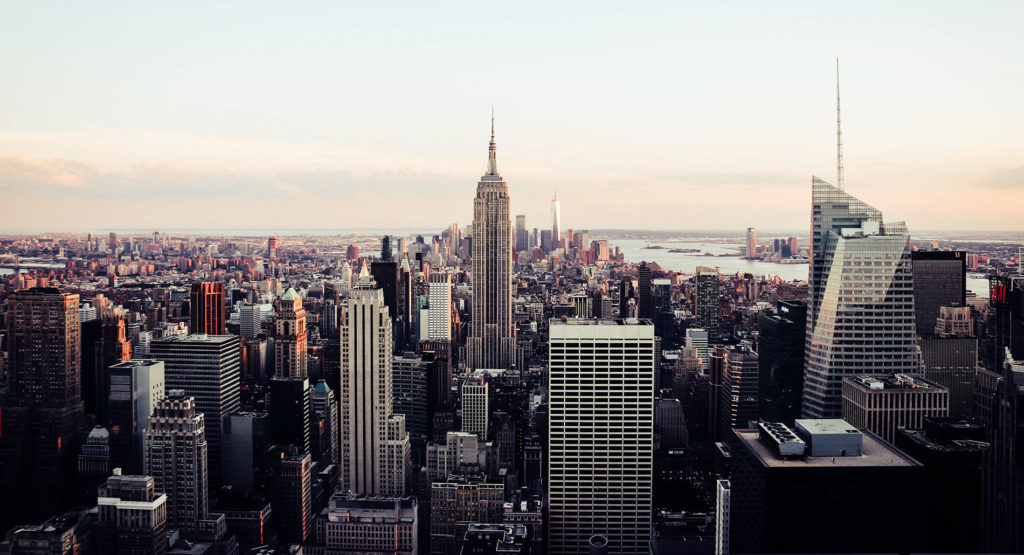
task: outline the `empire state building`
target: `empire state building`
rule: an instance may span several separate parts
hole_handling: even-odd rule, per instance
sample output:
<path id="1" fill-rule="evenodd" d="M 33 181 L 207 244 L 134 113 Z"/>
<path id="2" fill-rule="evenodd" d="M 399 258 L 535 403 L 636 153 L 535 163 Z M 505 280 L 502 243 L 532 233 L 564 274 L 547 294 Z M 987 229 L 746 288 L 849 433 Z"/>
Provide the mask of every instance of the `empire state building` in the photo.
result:
<path id="1" fill-rule="evenodd" d="M 474 203 L 471 279 L 472 293 L 471 333 L 467 345 L 468 366 L 473 369 L 482 368 L 505 369 L 510 368 L 514 359 L 515 335 L 511 305 L 512 269 L 512 229 L 510 215 L 510 203 L 507 183 L 498 173 L 496 165 L 496 146 L 494 138 L 494 122 L 492 114 L 492 126 L 487 170 L 478 183 Z"/>

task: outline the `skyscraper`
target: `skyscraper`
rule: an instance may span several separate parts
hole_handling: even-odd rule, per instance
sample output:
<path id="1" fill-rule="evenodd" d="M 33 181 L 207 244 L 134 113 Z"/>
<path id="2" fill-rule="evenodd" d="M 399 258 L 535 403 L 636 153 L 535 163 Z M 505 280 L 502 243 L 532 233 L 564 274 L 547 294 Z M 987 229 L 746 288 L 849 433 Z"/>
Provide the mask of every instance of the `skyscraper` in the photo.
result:
<path id="1" fill-rule="evenodd" d="M 224 284 L 220 282 L 198 282 L 192 284 L 190 300 L 190 317 L 191 321 L 190 328 L 191 333 L 200 334 L 225 335 L 225 299 Z"/>
<path id="2" fill-rule="evenodd" d="M 120 468 L 98 488 L 98 520 L 100 545 L 103 552 L 121 555 L 161 555 L 167 551 L 168 543 L 166 534 L 167 518 L 167 495 L 156 490 L 155 478 L 143 475 L 122 475 Z"/>
<path id="3" fill-rule="evenodd" d="M 654 319 L 654 295 L 653 297 L 651 270 L 646 262 L 641 262 L 638 268 L 637 299 L 637 317 L 641 319 Z"/>
<path id="4" fill-rule="evenodd" d="M 275 304 L 277 312 L 275 323 L 274 349 L 275 357 L 275 377 L 304 377 L 308 376 L 307 359 L 307 341 L 306 314 L 301 298 L 293 288 L 289 288 Z"/>
<path id="5" fill-rule="evenodd" d="M 913 283 L 908 230 L 903 222 L 884 223 L 881 212 L 829 183 L 815 177 L 812 181 L 812 220 L 809 298 L 805 355 L 805 376 L 802 413 L 804 417 L 827 418 L 840 416 L 843 378 L 862 374 L 921 373 L 921 362 L 916 343 Z"/>
<path id="6" fill-rule="evenodd" d="M 515 251 L 525 251 L 529 249 L 529 239 L 526 224 L 526 216 L 521 214 L 516 216 L 515 239 Z"/>
<path id="7" fill-rule="evenodd" d="M 499 175 L 496 165 L 496 148 L 492 115 L 492 127 L 487 170 L 478 183 L 474 205 L 472 252 L 472 303 L 470 336 L 467 342 L 468 367 L 473 368 L 510 368 L 514 360 L 515 334 L 511 303 L 512 273 L 512 233 L 507 182 Z"/>
<path id="8" fill-rule="evenodd" d="M 942 306 L 966 306 L 966 253 L 962 251 L 913 251 L 912 257 L 914 306 L 917 334 L 925 337 L 934 336 L 936 322 Z"/>
<path id="9" fill-rule="evenodd" d="M 310 449 L 310 399 L 308 379 L 304 377 L 276 377 L 271 379 L 269 386 L 270 402 L 268 409 L 270 424 L 271 441 L 278 444 L 285 445 L 290 444 L 296 446 L 301 453 L 308 453 Z"/>
<path id="10" fill-rule="evenodd" d="M 7 333 L 9 364 L 7 397 L 0 411 L 0 495 L 5 501 L 0 504 L 0 524 L 5 528 L 14 524 L 13 519 L 40 521 L 68 507 L 75 497 L 71 481 L 78 453 L 76 438 L 83 419 L 83 401 L 81 397 L 79 295 L 61 292 L 52 288 L 34 288 L 15 292 L 8 298 Z"/>
<path id="11" fill-rule="evenodd" d="M 423 340 L 438 340 L 451 341 L 451 314 L 452 310 L 451 289 L 451 274 L 436 272 L 432 272 L 429 277 L 428 294 L 428 335 Z"/>
<path id="12" fill-rule="evenodd" d="M 557 198 L 557 192 L 556 192 L 551 204 L 552 222 L 552 248 L 557 249 L 562 239 L 562 235 L 560 217 L 560 202 Z"/>
<path id="13" fill-rule="evenodd" d="M 482 440 L 486 441 L 488 428 L 488 384 L 482 377 L 469 377 L 462 383 L 460 398 L 462 402 L 462 431 L 475 434 Z"/>
<path id="14" fill-rule="evenodd" d="M 276 260 L 278 257 L 278 237 L 272 236 L 268 237 L 267 258 L 271 260 Z"/>
<path id="15" fill-rule="evenodd" d="M 381 291 L 374 288 L 370 279 L 365 279 L 351 293 L 344 316 L 341 338 L 341 386 L 339 390 L 342 488 L 353 492 L 377 495 L 403 495 L 405 490 L 405 474 L 410 454 L 410 445 L 403 415 L 393 415 L 392 333 L 391 320 Z"/>
<path id="16" fill-rule="evenodd" d="M 171 528 L 186 531 L 196 531 L 200 521 L 206 518 L 208 510 L 207 446 L 204 423 L 204 415 L 198 412 L 194 398 L 186 396 L 183 390 L 176 389 L 167 391 L 167 397 L 158 403 L 145 432 L 145 474 L 154 477 L 156 490 L 167 494 L 167 523 Z"/>
<path id="17" fill-rule="evenodd" d="M 719 303 L 720 289 L 720 283 L 719 272 L 717 268 L 698 266 L 696 270 L 696 327 L 707 330 L 709 344 L 714 345 L 720 342 L 720 330 L 719 319 L 720 307 Z"/>
<path id="18" fill-rule="evenodd" d="M 598 534 L 608 537 L 608 553 L 647 553 L 651 529 L 655 366 L 653 325 L 648 321 L 629 323 L 623 320 L 573 320 L 554 321 L 550 327 L 549 370 L 550 413 L 549 420 L 549 548 L 551 553 L 587 553 L 587 539 Z"/>
<path id="19" fill-rule="evenodd" d="M 212 482 L 219 485 L 222 467 L 222 443 L 221 438 L 222 418 L 229 413 L 236 412 L 240 409 L 240 354 L 239 337 L 232 335 L 203 335 L 194 334 L 186 336 L 173 336 L 154 341 L 151 345 L 151 357 L 165 362 L 165 386 L 167 390 L 180 389 L 194 399 L 196 410 L 205 416 L 205 437 L 209 445 L 209 475 Z"/>
<path id="20" fill-rule="evenodd" d="M 339 464 L 338 405 L 334 393 L 327 385 L 321 378 L 310 393 L 310 405 L 312 413 L 316 416 L 316 420 L 323 429 L 321 434 L 319 430 L 312 430 L 315 441 L 314 449 L 314 458 L 322 467 Z"/>
<path id="21" fill-rule="evenodd" d="M 776 314 L 762 313 L 759 318 L 758 362 L 759 370 L 759 417 L 769 421 L 780 421 L 790 425 L 801 415 L 806 321 L 806 304 L 799 301 L 778 301 Z"/>
<path id="22" fill-rule="evenodd" d="M 754 227 L 748 227 L 746 233 L 746 254 L 747 258 L 752 259 L 759 258 L 759 255 L 757 251 L 756 230 Z"/>
<path id="23" fill-rule="evenodd" d="M 110 384 L 107 402 L 111 433 L 111 455 L 113 466 L 132 474 L 141 473 L 143 469 L 144 441 L 144 433 L 148 425 L 148 421 L 158 403 L 165 395 L 165 364 L 157 360 L 140 360 L 136 359 L 119 363 L 109 368 L 109 378 Z"/>

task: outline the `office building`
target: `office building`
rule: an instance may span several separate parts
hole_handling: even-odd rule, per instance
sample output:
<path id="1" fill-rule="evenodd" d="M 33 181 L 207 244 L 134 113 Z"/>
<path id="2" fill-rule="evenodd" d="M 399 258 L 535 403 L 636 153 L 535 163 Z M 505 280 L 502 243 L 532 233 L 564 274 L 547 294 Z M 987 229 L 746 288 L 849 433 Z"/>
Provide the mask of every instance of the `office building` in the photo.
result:
<path id="1" fill-rule="evenodd" d="M 802 415 L 820 419 L 841 415 L 842 378 L 860 374 L 921 373 L 921 362 L 916 343 L 913 285 L 908 230 L 902 222 L 884 223 L 881 212 L 825 181 L 815 178 L 812 182 L 812 200 L 813 208 L 808 313 L 805 343 L 805 375 Z"/>
<path id="2" fill-rule="evenodd" d="M 481 377 L 469 377 L 462 383 L 460 397 L 462 404 L 462 431 L 475 434 L 482 440 L 486 441 L 487 437 L 489 412 L 488 403 L 489 384 Z"/>
<path id="3" fill-rule="evenodd" d="M 0 524 L 6 529 L 21 520 L 40 521 L 70 506 L 74 499 L 73 478 L 83 417 L 83 401 L 81 397 L 79 295 L 60 292 L 52 288 L 34 288 L 15 292 L 7 298 L 7 394 L 0 411 L 0 496 L 6 501 L 0 504 Z"/>
<path id="4" fill-rule="evenodd" d="M 242 305 L 239 310 L 240 334 L 248 341 L 254 340 L 262 331 L 262 316 L 261 305 L 257 304 Z"/>
<path id="5" fill-rule="evenodd" d="M 939 553 L 977 553 L 982 551 L 981 538 L 981 512 L 973 509 L 982 504 L 982 459 L 989 446 L 985 441 L 986 430 L 979 425 L 956 418 L 925 417 L 922 430 L 901 429 L 896 434 L 895 447 L 923 464 L 926 472 L 925 505 L 928 543 L 924 544 L 923 551 Z"/>
<path id="6" fill-rule="evenodd" d="M 275 322 L 274 347 L 275 361 L 275 377 L 288 378 L 294 377 L 303 378 L 308 377 L 306 312 L 303 307 L 302 300 L 293 288 L 289 288 L 285 293 L 275 304 L 277 315 Z"/>
<path id="7" fill-rule="evenodd" d="M 488 444 L 480 439 L 475 433 L 450 431 L 446 433 L 444 443 L 431 443 L 427 445 L 425 472 L 427 483 L 442 480 L 457 472 L 458 468 L 465 465 L 471 465 L 480 468 L 487 468 Z"/>
<path id="8" fill-rule="evenodd" d="M 526 226 L 526 216 L 521 214 L 516 216 L 515 239 L 515 249 L 517 252 L 526 251 L 529 249 L 529 243 L 528 232 Z"/>
<path id="9" fill-rule="evenodd" d="M 637 300 L 637 317 L 641 319 L 654 319 L 654 298 L 653 294 L 651 270 L 646 262 L 641 262 L 638 268 L 638 275 L 636 296 Z"/>
<path id="10" fill-rule="evenodd" d="M 151 355 L 153 359 L 163 361 L 165 366 L 165 389 L 182 389 L 188 397 L 194 397 L 196 410 L 205 416 L 205 435 L 209 448 L 209 470 L 211 483 L 219 485 L 222 467 L 222 451 L 221 432 L 223 415 L 240 410 L 240 339 L 233 335 L 214 335 L 193 334 L 182 336 L 169 336 L 151 343 Z"/>
<path id="11" fill-rule="evenodd" d="M 562 233 L 560 217 L 560 202 L 557 198 L 557 191 L 551 203 L 552 225 L 551 237 L 552 239 L 552 250 L 559 248 L 561 245 L 562 237 Z"/>
<path id="12" fill-rule="evenodd" d="M 837 553 L 902 552 L 922 550 L 927 539 L 922 506 L 926 472 L 921 464 L 870 433 L 863 433 L 841 420 L 797 420 L 794 430 L 778 422 L 755 429 L 733 429 L 728 532 L 729 552 L 734 553 Z"/>
<path id="13" fill-rule="evenodd" d="M 120 469 L 115 469 L 113 474 L 98 489 L 97 511 L 98 539 L 102 552 L 120 555 L 161 555 L 167 551 L 168 543 L 166 535 L 167 519 L 167 495 L 156 490 L 156 483 L 154 477 L 141 475 L 122 475 Z"/>
<path id="14" fill-rule="evenodd" d="M 716 481 L 716 504 L 715 521 L 716 527 L 714 555 L 728 555 L 730 551 L 729 545 L 731 514 L 731 487 L 729 481 L 724 479 L 720 479 Z"/>
<path id="15" fill-rule="evenodd" d="M 237 412 L 225 415 L 224 420 L 223 440 L 225 445 L 224 458 L 224 469 L 222 483 L 238 492 L 254 492 L 257 488 L 255 474 L 257 467 L 261 465 L 265 449 L 271 444 L 269 415 L 264 412 Z"/>
<path id="16" fill-rule="evenodd" d="M 653 326 L 648 320 L 630 324 L 623 320 L 568 320 L 550 324 L 549 391 L 550 398 L 548 472 L 549 496 L 549 549 L 551 553 L 585 553 L 589 537 L 599 534 L 607 536 L 609 553 L 647 553 L 651 529 L 655 359 Z"/>
<path id="17" fill-rule="evenodd" d="M 107 402 L 112 437 L 110 442 L 112 463 L 115 467 L 134 474 L 141 473 L 144 449 L 144 433 L 148 425 L 148 421 L 158 402 L 165 396 L 165 367 L 162 361 L 150 359 L 133 359 L 110 367 L 108 371 L 110 384 Z"/>
<path id="18" fill-rule="evenodd" d="M 498 483 L 489 483 L 483 473 L 462 472 L 452 475 L 441 481 L 436 481 L 430 484 L 430 541 L 432 553 L 452 553 L 457 547 L 457 541 L 461 536 L 459 529 L 465 530 L 469 523 L 497 524 L 502 522 L 505 498 L 504 484 Z"/>
<path id="19" fill-rule="evenodd" d="M 949 390 L 925 379 L 899 374 L 884 376 L 865 375 L 845 378 L 843 382 L 842 418 L 858 429 L 868 429 L 889 443 L 893 444 L 898 429 L 922 429 L 925 417 L 944 417 L 949 415 Z"/>
<path id="20" fill-rule="evenodd" d="M 271 260 L 277 260 L 279 254 L 278 247 L 278 237 L 272 236 L 268 237 L 267 258 Z"/>
<path id="21" fill-rule="evenodd" d="M 961 418 L 970 418 L 973 414 L 973 409 L 976 378 L 978 371 L 978 339 L 974 336 L 973 323 L 969 307 L 941 307 L 934 334 L 920 337 L 918 341 L 924 367 L 924 377 L 928 380 L 949 389 L 950 416 Z"/>
<path id="22" fill-rule="evenodd" d="M 701 360 L 703 369 L 706 373 L 710 366 L 710 350 L 707 330 L 700 328 L 688 328 L 685 333 L 685 347 L 696 349 L 696 354 Z"/>
<path id="23" fill-rule="evenodd" d="M 372 283 L 366 280 L 351 292 L 345 312 L 341 336 L 341 386 L 339 391 L 340 423 L 339 430 L 343 489 L 359 493 L 377 495 L 402 495 L 405 491 L 405 474 L 410 454 L 410 445 L 403 415 L 393 413 L 392 322 L 381 290 L 372 288 Z"/>
<path id="24" fill-rule="evenodd" d="M 218 282 L 198 282 L 192 284 L 189 309 L 190 319 L 190 332 L 194 334 L 224 335 L 226 331 L 225 322 L 225 294 L 224 283 Z"/>
<path id="25" fill-rule="evenodd" d="M 511 300 L 512 290 L 512 244 L 508 184 L 497 172 L 493 117 L 487 170 L 478 183 L 474 203 L 471 280 L 472 302 L 470 332 L 466 347 L 468 368 L 511 368 L 516 344 Z"/>
<path id="26" fill-rule="evenodd" d="M 962 251 L 913 251 L 911 259 L 913 278 L 913 292 L 916 330 L 919 335 L 929 336 L 934 334 L 936 320 L 939 316 L 940 308 L 944 306 L 966 306 L 966 253 Z"/>
<path id="27" fill-rule="evenodd" d="M 419 467 L 422 463 L 425 447 L 428 440 L 430 427 L 428 399 L 428 382 L 431 363 L 412 353 L 405 353 L 393 357 L 393 412 L 404 415 L 415 467 Z"/>
<path id="28" fill-rule="evenodd" d="M 1000 322 L 1008 336 L 997 337 L 997 346 L 1002 341 L 1009 342 L 1000 358 L 1004 369 L 995 375 L 991 395 L 986 395 L 988 387 L 981 380 L 989 372 L 979 373 L 979 384 L 982 420 L 988 429 L 986 438 L 990 445 L 982 457 L 982 552 L 1017 553 L 1024 551 L 1024 461 L 1024 432 L 1021 425 L 1024 420 L 1024 363 L 1018 361 L 1011 348 L 1020 348 L 1015 327 L 1020 308 L 1019 283 L 1013 280 L 1014 291 L 1000 292 L 989 301 L 999 310 L 1006 309 L 1012 314 L 996 314 L 1008 320 Z M 998 306 L 1008 301 L 1017 301 L 1012 307 Z M 1005 285 L 997 280 L 995 285 Z"/>
<path id="29" fill-rule="evenodd" d="M 800 417 L 802 400 L 804 354 L 806 325 L 806 303 L 799 301 L 778 301 L 775 314 L 763 313 L 759 316 L 758 360 L 759 370 L 759 417 L 769 421 L 780 421 L 788 424 Z"/>
<path id="30" fill-rule="evenodd" d="M 696 270 L 696 294 L 695 305 L 696 327 L 707 331 L 709 345 L 719 344 L 721 335 L 719 323 L 720 307 L 719 301 L 720 291 L 719 270 L 715 268 L 700 266 Z"/>
<path id="31" fill-rule="evenodd" d="M 989 310 L 991 314 L 987 328 L 988 341 L 983 358 L 984 368 L 1002 375 L 1007 367 L 1003 364 L 1007 354 L 1016 361 L 1024 361 L 1024 275 L 989 275 L 990 301 Z"/>
<path id="32" fill-rule="evenodd" d="M 756 259 L 760 257 L 757 250 L 756 229 L 752 227 L 748 227 L 746 231 L 746 257 L 749 259 Z"/>
<path id="33" fill-rule="evenodd" d="M 339 420 L 338 405 L 333 391 L 329 388 L 324 380 L 319 380 L 310 393 L 310 406 L 314 422 L 318 425 L 311 432 L 312 451 L 315 461 L 320 463 L 321 467 L 340 464 L 340 449 L 338 429 Z"/>
<path id="34" fill-rule="evenodd" d="M 95 523 L 87 507 L 77 507 L 69 511 L 60 513 L 45 520 L 41 525 L 20 525 L 7 531 L 6 537 L 14 553 L 28 553 L 34 555 L 57 553 L 64 555 L 73 555 L 77 553 L 89 553 L 97 548 L 95 534 Z"/>
<path id="35" fill-rule="evenodd" d="M 759 379 L 758 354 L 743 346 L 737 346 L 725 350 L 724 369 L 720 391 L 719 411 L 720 417 L 719 430 L 723 437 L 729 437 L 729 430 L 733 428 L 749 428 L 749 423 L 758 419 L 758 405 Z"/>
<path id="36" fill-rule="evenodd" d="M 318 533 L 322 529 L 324 554 L 359 553 L 386 553 L 414 555 L 418 553 L 418 510 L 416 497 L 404 497 L 370 496 L 344 492 L 331 495 L 328 508 L 319 516 Z"/>
<path id="37" fill-rule="evenodd" d="M 274 481 L 272 506 L 274 522 L 281 540 L 288 543 L 303 543 L 311 533 L 313 526 L 312 485 L 313 464 L 309 453 L 298 453 L 291 450 L 282 454 Z"/>
<path id="38" fill-rule="evenodd" d="M 198 530 L 201 521 L 207 518 L 208 510 L 207 440 L 205 436 L 204 415 L 198 411 L 194 398 L 186 396 L 185 392 L 179 389 L 169 389 L 165 398 L 159 402 L 149 420 L 148 427 L 144 433 L 145 441 L 144 474 L 154 478 L 156 490 L 167 495 L 167 525 L 171 528 L 189 532 Z"/>
<path id="39" fill-rule="evenodd" d="M 451 275 L 446 273 L 435 272 L 430 274 L 428 288 L 428 331 L 427 336 L 420 339 L 434 341 L 450 341 L 452 330 L 451 314 L 452 310 L 451 287 Z"/>
<path id="40" fill-rule="evenodd" d="M 286 378 L 276 377 L 270 380 L 269 387 L 269 404 L 268 409 L 271 439 L 273 443 L 285 445 L 293 445 L 298 448 L 300 453 L 310 453 L 310 393 L 308 379 L 301 377 L 290 377 Z"/>

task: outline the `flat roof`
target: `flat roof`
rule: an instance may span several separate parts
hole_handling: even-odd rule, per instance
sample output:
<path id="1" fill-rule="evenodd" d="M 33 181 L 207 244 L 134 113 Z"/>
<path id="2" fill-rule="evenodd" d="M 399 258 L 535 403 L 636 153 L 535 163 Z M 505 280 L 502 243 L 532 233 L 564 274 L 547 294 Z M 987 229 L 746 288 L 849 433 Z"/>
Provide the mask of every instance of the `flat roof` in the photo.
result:
<path id="1" fill-rule="evenodd" d="M 789 468 L 832 467 L 840 468 L 857 467 L 918 467 L 922 464 L 884 443 L 869 432 L 862 432 L 862 454 L 858 456 L 817 457 L 809 456 L 797 459 L 779 459 L 772 450 L 759 439 L 758 431 L 754 429 L 735 429 L 734 432 L 738 438 L 747 448 L 766 468 Z M 842 420 L 837 420 L 847 426 Z"/>
<path id="2" fill-rule="evenodd" d="M 811 434 L 831 434 L 860 433 L 853 425 L 842 419 L 796 419 L 795 423 L 801 426 Z"/>

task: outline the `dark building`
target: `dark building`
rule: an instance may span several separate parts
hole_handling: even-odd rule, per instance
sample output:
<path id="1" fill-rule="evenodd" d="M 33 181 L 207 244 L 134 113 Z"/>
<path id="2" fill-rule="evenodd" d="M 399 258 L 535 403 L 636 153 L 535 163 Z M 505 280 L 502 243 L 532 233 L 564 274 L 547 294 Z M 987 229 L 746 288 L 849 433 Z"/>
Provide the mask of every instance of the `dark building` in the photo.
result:
<path id="1" fill-rule="evenodd" d="M 732 430 L 731 515 L 728 525 L 731 553 L 867 553 L 921 551 L 927 546 L 924 503 L 925 470 L 922 464 L 900 452 L 869 433 L 860 433 L 842 420 L 798 420 L 795 426 L 801 437 L 783 426 Z"/>
<path id="2" fill-rule="evenodd" d="M 985 442 L 985 429 L 978 425 L 954 418 L 925 418 L 923 430 L 900 430 L 896 435 L 895 446 L 924 465 L 927 479 L 925 490 L 927 517 L 927 542 L 922 549 L 931 552 L 953 552 L 972 553 L 981 551 L 981 513 L 971 508 L 981 506 L 982 498 L 981 466 L 983 454 L 989 445 Z"/>
<path id="3" fill-rule="evenodd" d="M 988 329 L 988 343 L 983 361 L 985 367 L 998 373 L 1003 373 L 1003 361 L 1007 349 L 1014 360 L 1024 360 L 1024 276 L 1003 275 L 999 276 L 989 276 L 990 286 L 990 310 L 992 314 Z"/>
<path id="4" fill-rule="evenodd" d="M 1013 553 L 1024 552 L 1024 365 L 1011 355 L 1011 347 L 1007 346 L 1001 359 L 1004 365 L 1002 372 L 991 376 L 992 385 L 983 383 L 989 372 L 979 372 L 979 390 L 990 393 L 989 398 L 981 398 L 981 403 L 987 403 L 982 421 L 989 429 L 987 436 L 990 447 L 983 456 L 982 473 L 982 551 Z"/>
<path id="5" fill-rule="evenodd" d="M 757 420 L 758 410 L 758 355 L 745 347 L 737 346 L 724 351 L 725 356 L 718 409 L 720 417 L 719 434 L 723 439 L 729 438 L 731 428 L 747 428 L 749 422 Z"/>
<path id="6" fill-rule="evenodd" d="M 310 453 L 310 403 L 308 379 L 299 377 L 281 378 L 271 378 L 269 390 L 270 394 L 270 403 L 268 409 L 271 439 L 272 442 L 285 445 L 294 445 L 298 448 L 300 453 Z"/>
<path id="7" fill-rule="evenodd" d="M 758 356 L 759 360 L 759 417 L 769 421 L 779 421 L 790 424 L 800 416 L 802 401 L 804 350 L 806 326 L 806 303 L 799 301 L 778 301 L 776 314 L 762 314 L 759 318 Z"/>
<path id="8" fill-rule="evenodd" d="M 651 270 L 646 262 L 641 262 L 638 268 L 637 303 L 637 317 L 641 319 L 654 319 L 654 297 Z"/>
<path id="9" fill-rule="evenodd" d="M 636 291 L 631 280 L 622 280 L 619 285 L 619 318 L 625 318 L 629 317 L 630 298 L 636 300 Z"/>
<path id="10" fill-rule="evenodd" d="M 190 300 L 190 332 L 197 334 L 222 335 L 226 334 L 225 319 L 225 293 L 224 284 L 220 282 L 200 282 L 192 284 Z"/>
<path id="11" fill-rule="evenodd" d="M 390 236 L 386 235 L 382 237 L 381 246 L 381 262 L 393 262 L 391 240 Z"/>
<path id="12" fill-rule="evenodd" d="M 392 365 L 393 371 L 392 385 L 393 393 L 393 413 L 405 415 L 406 427 L 410 440 L 412 461 L 418 467 L 424 464 L 425 448 L 429 437 L 430 421 L 428 417 L 428 376 L 431 364 L 412 352 L 394 356 Z"/>
<path id="13" fill-rule="evenodd" d="M 99 551 L 119 555 L 161 555 L 167 551 L 168 543 L 166 534 L 167 516 L 167 498 L 164 493 L 156 491 L 154 477 L 138 475 L 123 475 L 116 468 L 114 472 L 98 489 L 99 502 L 97 507 L 98 523 L 96 538 Z"/>
<path id="14" fill-rule="evenodd" d="M 959 251 L 914 251 L 912 254 L 913 290 L 916 328 L 918 335 L 927 336 L 933 335 L 940 307 L 955 305 L 964 306 L 966 302 L 966 253 Z"/>
<path id="15" fill-rule="evenodd" d="M 205 415 L 205 433 L 208 444 L 208 465 L 210 482 L 217 487 L 221 484 L 222 462 L 222 422 L 224 415 L 240 410 L 240 368 L 241 362 L 239 337 L 232 335 L 213 335 L 194 334 L 186 336 L 172 336 L 153 341 L 150 346 L 151 358 L 165 362 L 165 390 L 183 390 L 186 396 L 195 397 L 196 411 Z"/>
<path id="16" fill-rule="evenodd" d="M 719 271 L 715 268 L 698 266 L 695 279 L 696 283 L 695 306 L 696 327 L 706 329 L 708 336 L 709 345 L 721 344 L 721 333 L 719 321 L 721 288 Z"/>
<path id="17" fill-rule="evenodd" d="M 15 292 L 8 299 L 7 322 L 8 368 L 7 396 L 0 410 L 0 500 L 0 528 L 5 530 L 18 521 L 41 521 L 70 507 L 75 499 L 74 477 L 83 423 L 83 402 L 81 397 L 79 295 L 61 292 L 53 288 L 34 288 Z"/>

